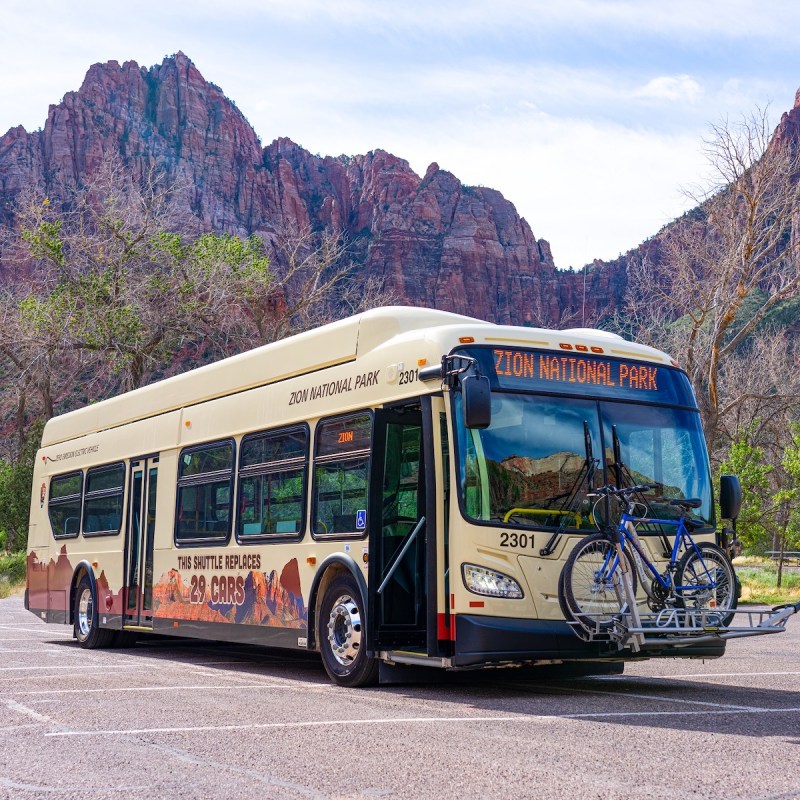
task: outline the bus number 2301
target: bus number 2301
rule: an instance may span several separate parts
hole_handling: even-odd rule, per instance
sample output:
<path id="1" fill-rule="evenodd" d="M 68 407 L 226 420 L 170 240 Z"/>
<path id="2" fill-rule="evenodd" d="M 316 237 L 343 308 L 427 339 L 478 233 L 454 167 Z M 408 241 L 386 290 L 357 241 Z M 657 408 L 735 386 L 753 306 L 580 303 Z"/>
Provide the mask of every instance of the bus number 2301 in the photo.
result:
<path id="1" fill-rule="evenodd" d="M 509 532 L 501 532 L 501 536 L 500 547 L 507 547 L 525 549 L 529 547 L 534 547 L 534 536 L 523 533 Z"/>
<path id="2" fill-rule="evenodd" d="M 418 380 L 418 369 L 412 370 L 403 370 L 399 372 L 399 385 L 408 384 Z"/>

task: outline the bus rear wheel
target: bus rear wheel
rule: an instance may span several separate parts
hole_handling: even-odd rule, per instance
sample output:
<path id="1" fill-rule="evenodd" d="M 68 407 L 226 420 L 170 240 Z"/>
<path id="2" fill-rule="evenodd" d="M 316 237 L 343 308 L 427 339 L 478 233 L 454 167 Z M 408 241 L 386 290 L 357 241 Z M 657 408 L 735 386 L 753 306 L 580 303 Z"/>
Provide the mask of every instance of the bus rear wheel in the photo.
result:
<path id="1" fill-rule="evenodd" d="M 334 579 L 324 592 L 318 619 L 317 637 L 324 667 L 331 679 L 340 686 L 355 687 L 375 683 L 378 671 L 378 662 L 367 655 L 364 601 L 354 580 L 347 574 Z"/>
<path id="2" fill-rule="evenodd" d="M 88 649 L 97 649 L 110 647 L 114 643 L 116 632 L 112 630 L 99 628 L 97 622 L 97 604 L 94 590 L 88 576 L 84 575 L 79 582 L 76 593 L 73 619 L 74 623 L 74 636 L 81 647 Z"/>

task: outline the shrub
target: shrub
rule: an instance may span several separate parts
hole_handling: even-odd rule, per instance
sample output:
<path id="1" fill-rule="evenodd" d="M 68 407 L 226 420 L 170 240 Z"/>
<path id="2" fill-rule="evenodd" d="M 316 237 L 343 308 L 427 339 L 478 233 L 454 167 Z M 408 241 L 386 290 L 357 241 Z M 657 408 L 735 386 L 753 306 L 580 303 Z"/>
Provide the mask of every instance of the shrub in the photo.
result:
<path id="1" fill-rule="evenodd" d="M 0 556 L 0 577 L 5 577 L 10 583 L 19 583 L 24 581 L 26 576 L 26 553 L 22 551 L 14 554 Z"/>

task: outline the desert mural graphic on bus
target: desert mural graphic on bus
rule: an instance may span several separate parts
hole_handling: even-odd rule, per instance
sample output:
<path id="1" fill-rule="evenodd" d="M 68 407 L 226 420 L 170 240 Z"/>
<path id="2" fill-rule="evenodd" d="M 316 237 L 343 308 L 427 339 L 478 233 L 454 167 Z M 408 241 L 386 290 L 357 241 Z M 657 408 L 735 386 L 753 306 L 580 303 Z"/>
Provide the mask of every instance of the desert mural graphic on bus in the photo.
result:
<path id="1" fill-rule="evenodd" d="M 71 562 L 66 545 L 62 545 L 56 558 L 46 562 L 40 559 L 34 549 L 30 552 L 27 559 L 27 584 L 31 609 L 70 612 L 70 588 L 76 565 Z M 121 614 L 123 607 L 123 591 L 121 587 L 115 594 L 111 589 L 104 570 L 95 579 L 100 610 L 106 613 Z"/>
<path id="2" fill-rule="evenodd" d="M 302 596 L 297 559 L 292 559 L 281 569 L 268 572 L 253 569 L 246 573 L 213 574 L 193 573 L 185 579 L 178 569 L 170 569 L 153 585 L 153 615 L 158 618 L 225 623 L 235 623 L 304 629 L 307 625 L 307 610 Z M 75 568 L 68 555 L 66 546 L 62 546 L 57 557 L 46 562 L 38 558 L 34 550 L 28 556 L 27 572 L 31 608 L 69 612 L 70 587 Z M 112 593 L 105 572 L 101 571 L 96 583 L 100 609 L 107 613 L 123 614 L 123 588 Z"/>
<path id="3" fill-rule="evenodd" d="M 184 577 L 178 569 L 172 569 L 163 575 L 153 588 L 154 617 L 224 623 L 239 623 L 289 628 L 305 628 L 307 624 L 307 611 L 301 592 L 297 559 L 292 559 L 283 568 L 279 575 L 276 569 L 268 573 L 253 569 L 245 575 L 213 575 L 209 577 L 202 573 Z"/>

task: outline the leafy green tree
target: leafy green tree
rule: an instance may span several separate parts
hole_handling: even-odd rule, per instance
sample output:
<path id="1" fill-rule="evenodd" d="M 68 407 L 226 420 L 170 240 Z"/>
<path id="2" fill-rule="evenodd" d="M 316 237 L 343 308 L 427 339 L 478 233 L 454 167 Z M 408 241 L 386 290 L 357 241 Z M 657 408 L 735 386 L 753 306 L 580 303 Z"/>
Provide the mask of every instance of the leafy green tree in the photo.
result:
<path id="1" fill-rule="evenodd" d="M 162 187 L 156 174 L 137 184 L 113 160 L 103 165 L 90 183 L 59 204 L 31 194 L 17 209 L 17 231 L 6 231 L 3 256 L 11 278 L 0 297 L 0 374 L 4 379 L 0 408 L 6 415 L 13 406 L 19 447 L 31 419 L 48 418 L 58 411 L 140 386 L 169 369 L 177 353 L 185 360 L 217 343 L 223 356 L 242 348 L 247 336 L 230 337 L 231 328 L 242 320 L 235 307 L 271 291 L 274 281 L 263 242 L 257 236 L 246 239 L 230 235 L 199 234 L 192 225 L 176 217 L 170 204 L 171 189 Z M 15 449 L 6 442 L 5 452 Z"/>
<path id="2" fill-rule="evenodd" d="M 18 448 L 32 419 L 48 419 L 56 413 L 142 385 L 196 363 L 230 355 L 392 299 L 374 281 L 353 285 L 348 243 L 332 232 L 275 231 L 267 242 L 260 237 L 202 232 L 196 219 L 179 215 L 171 188 L 155 172 L 135 181 L 119 162 L 109 158 L 89 182 L 58 202 L 32 193 L 16 207 L 15 228 L 6 230 L 0 246 L 3 267 L 10 278 L 0 295 L 0 416 L 15 415 L 16 445 L 0 442 L 0 456 Z"/>
<path id="3" fill-rule="evenodd" d="M 774 549 L 778 552 L 777 587 L 781 588 L 785 555 L 786 551 L 800 546 L 800 423 L 794 421 L 790 426 L 790 441 L 784 450 L 781 466 L 783 474 L 780 486 L 773 498 L 775 506 L 778 510 L 777 520 L 778 524 L 776 540 Z"/>
<path id="4" fill-rule="evenodd" d="M 26 437 L 22 447 L 13 461 L 0 460 L 0 529 L 6 533 L 5 548 L 8 553 L 25 549 L 27 543 L 28 525 L 34 463 L 43 425 L 39 424 L 32 428 Z"/>
<path id="5" fill-rule="evenodd" d="M 742 489 L 742 504 L 738 522 L 738 534 L 744 548 L 750 552 L 762 552 L 767 548 L 771 538 L 771 512 L 774 506 L 770 485 L 770 477 L 774 468 L 764 460 L 764 449 L 752 443 L 751 438 L 753 429 L 740 432 L 731 445 L 726 459 L 721 463 L 720 474 L 738 474 Z"/>
<path id="6" fill-rule="evenodd" d="M 263 242 L 256 236 L 244 240 L 231 235 L 176 233 L 169 227 L 175 223 L 169 203 L 170 192 L 162 188 L 156 177 L 138 185 L 112 164 L 99 172 L 91 186 L 76 193 L 67 209 L 56 207 L 46 199 L 28 206 L 21 218 L 20 255 L 37 265 L 29 293 L 18 301 L 24 330 L 49 352 L 87 353 L 94 367 L 117 381 L 117 391 L 137 388 L 147 381 L 153 369 L 162 365 L 187 342 L 200 342 L 208 331 L 217 332 L 235 317 L 230 308 L 270 290 L 273 280 Z"/>

